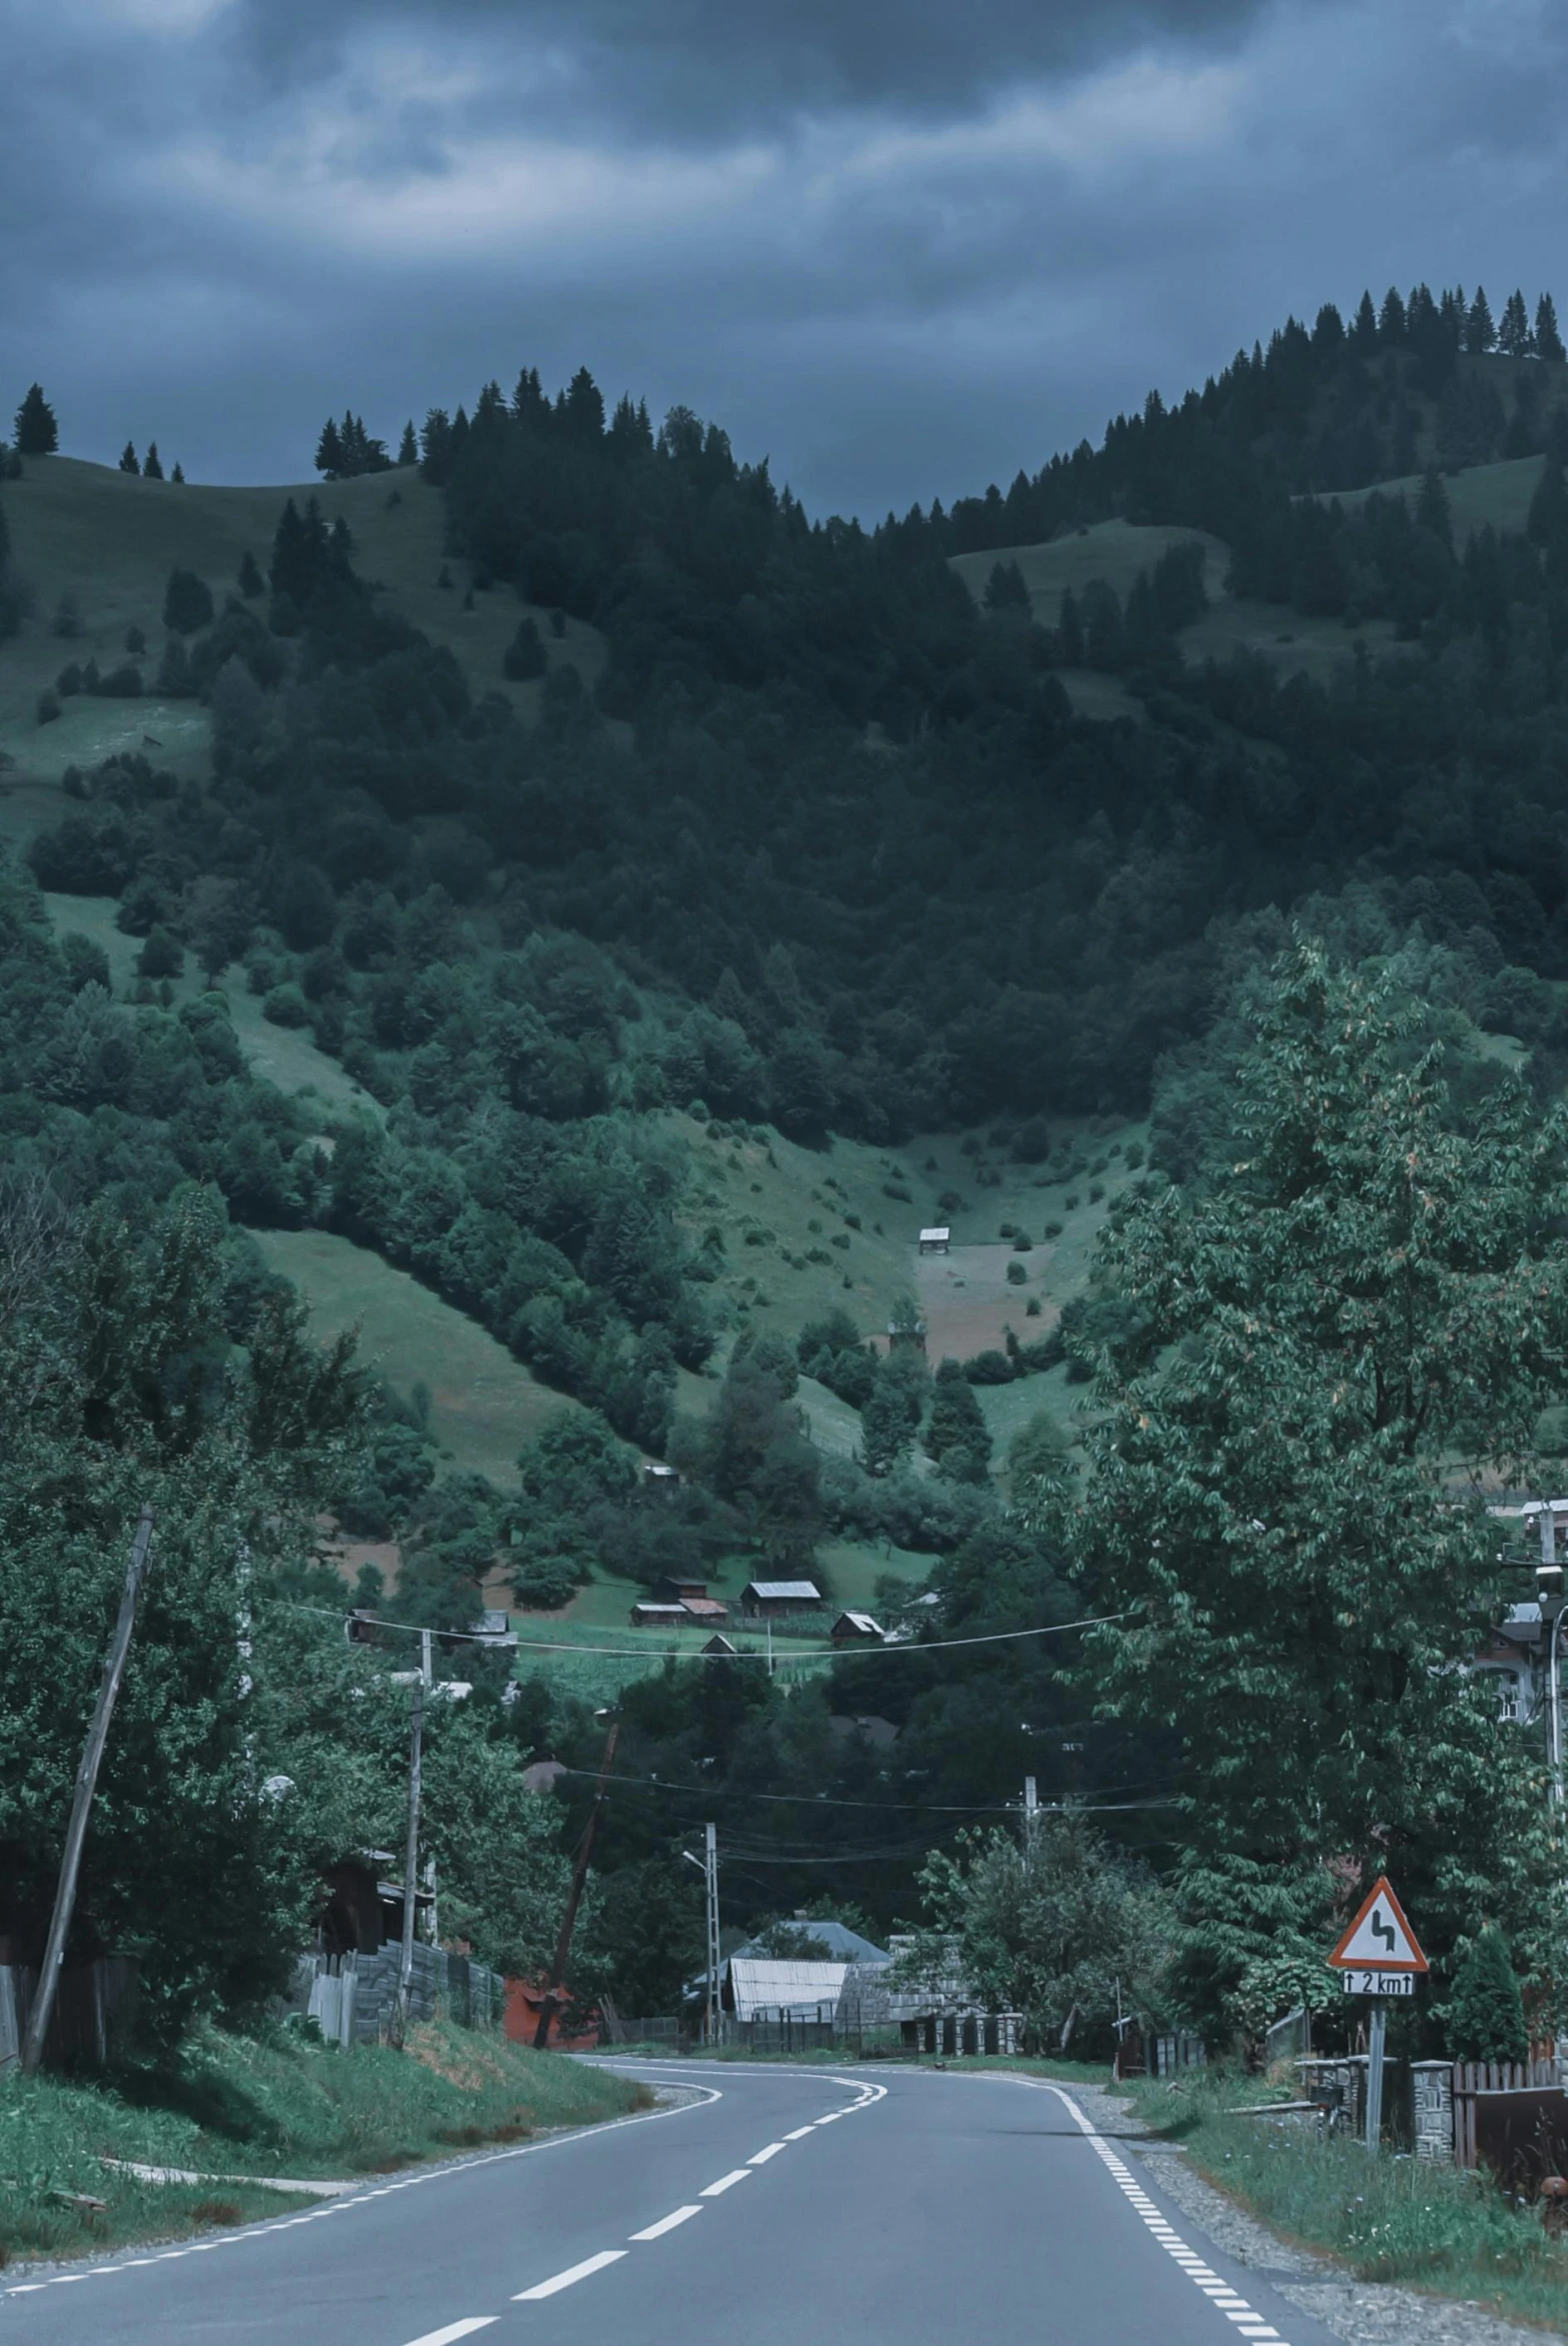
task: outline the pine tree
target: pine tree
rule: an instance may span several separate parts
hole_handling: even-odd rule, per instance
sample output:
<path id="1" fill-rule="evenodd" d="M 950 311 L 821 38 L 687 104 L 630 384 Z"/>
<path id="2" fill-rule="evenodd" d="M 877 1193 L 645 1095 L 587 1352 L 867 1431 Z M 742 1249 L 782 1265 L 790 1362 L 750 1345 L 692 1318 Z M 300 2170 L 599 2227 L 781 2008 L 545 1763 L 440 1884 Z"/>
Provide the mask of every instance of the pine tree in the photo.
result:
<path id="1" fill-rule="evenodd" d="M 248 548 L 242 558 L 238 573 L 238 583 L 240 594 L 248 601 L 262 594 L 265 582 L 252 552 Z"/>
<path id="2" fill-rule="evenodd" d="M 1369 291 L 1364 291 L 1349 336 L 1351 348 L 1358 357 L 1365 358 L 1375 353 L 1378 337 L 1377 316 L 1371 301 Z"/>
<path id="3" fill-rule="evenodd" d="M 210 590 L 204 581 L 194 572 L 176 566 L 171 571 L 166 589 L 163 613 L 164 626 L 173 633 L 190 635 L 209 625 L 214 618 L 214 601 Z"/>
<path id="4" fill-rule="evenodd" d="M 401 469 L 416 466 L 419 460 L 419 446 L 413 423 L 411 419 L 405 424 L 397 458 L 397 467 Z"/>
<path id="5" fill-rule="evenodd" d="M 1441 474 L 1433 468 L 1425 474 L 1417 502 L 1415 516 L 1417 526 L 1432 532 L 1451 553 L 1452 549 L 1452 524 L 1450 504 Z"/>
<path id="6" fill-rule="evenodd" d="M 58 445 L 57 419 L 39 384 L 33 383 L 16 412 L 13 429 L 16 450 L 20 456 L 41 456 L 56 452 Z"/>
<path id="7" fill-rule="evenodd" d="M 329 417 L 320 434 L 315 459 L 315 468 L 329 479 L 337 479 L 343 471 L 344 457 L 343 447 L 336 421 Z"/>
<path id="8" fill-rule="evenodd" d="M 1552 295 L 1548 292 L 1541 295 L 1536 310 L 1534 332 L 1536 354 L 1540 359 L 1560 363 L 1568 356 L 1559 329 Z"/>
<path id="9" fill-rule="evenodd" d="M 1530 355 L 1534 347 L 1528 316 L 1521 290 L 1515 289 L 1509 296 L 1505 304 L 1498 332 L 1498 347 L 1503 356 L 1518 358 Z"/>
<path id="10" fill-rule="evenodd" d="M 145 478 L 160 481 L 164 479 L 163 469 L 159 458 L 156 441 L 149 444 L 143 464 L 143 474 Z"/>
<path id="11" fill-rule="evenodd" d="M 1489 353 L 1495 349 L 1497 337 L 1484 287 L 1478 286 L 1467 316 L 1465 346 L 1467 352 L 1473 354 Z"/>
<path id="12" fill-rule="evenodd" d="M 1489 1925 L 1473 1940 L 1457 1968 L 1447 2016 L 1448 2046 L 1453 2059 L 1495 2062 L 1526 2060 L 1529 2048 L 1520 1989 L 1503 1932 Z"/>
<path id="13" fill-rule="evenodd" d="M 453 453 L 451 420 L 445 410 L 434 408 L 427 413 L 422 436 L 421 468 L 426 478 L 435 486 L 445 486 L 450 477 Z"/>
<path id="14" fill-rule="evenodd" d="M 123 473 L 135 476 L 140 476 L 141 467 L 132 442 L 128 441 L 119 460 L 119 470 Z"/>
<path id="15" fill-rule="evenodd" d="M 1402 348 L 1406 338 L 1407 317 L 1404 304 L 1396 288 L 1391 285 L 1385 295 L 1378 323 L 1378 343 L 1380 348 Z"/>
<path id="16" fill-rule="evenodd" d="M 185 479 L 182 466 L 179 461 L 175 461 L 170 477 L 171 483 L 175 485 L 184 485 Z"/>

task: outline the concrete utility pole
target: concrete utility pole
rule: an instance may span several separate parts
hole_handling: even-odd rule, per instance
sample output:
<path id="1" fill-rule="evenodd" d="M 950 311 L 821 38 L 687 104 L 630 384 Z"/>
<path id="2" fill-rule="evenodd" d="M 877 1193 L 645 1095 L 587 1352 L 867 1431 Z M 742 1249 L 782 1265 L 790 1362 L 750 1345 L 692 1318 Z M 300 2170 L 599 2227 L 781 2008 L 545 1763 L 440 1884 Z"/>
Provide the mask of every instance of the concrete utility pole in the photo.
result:
<path id="1" fill-rule="evenodd" d="M 423 1668 L 418 1672 L 393 1673 L 393 1683 L 409 1683 L 412 1692 L 409 1807 L 406 1849 L 399 1986 L 395 2022 L 395 2040 L 400 2047 L 405 2042 L 411 2011 L 419 1848 L 424 1710 L 430 1660 L 430 1632 L 423 1632 Z M 466 1681 L 446 1681 L 435 1691 L 452 1701 L 464 1700 L 473 1689 Z"/>
<path id="2" fill-rule="evenodd" d="M 1547 1640 L 1548 1664 L 1548 1703 L 1547 1730 L 1550 1794 L 1553 1804 L 1561 1808 L 1564 1798 L 1560 1665 L 1560 1647 L 1564 1589 L 1564 1567 L 1557 1557 L 1555 1519 L 1550 1502 L 1543 1504 L 1539 1516 L 1541 1559 L 1537 1567 L 1538 1602 Z"/>
<path id="3" fill-rule="evenodd" d="M 720 1987 L 719 1872 L 716 1823 L 706 1825 L 705 1876 L 706 1886 L 708 1968 L 707 2040 L 711 2048 L 719 2042 Z"/>
<path id="4" fill-rule="evenodd" d="M 152 1506 L 143 1504 L 130 1550 L 120 1607 L 78 1775 L 48 1939 L 28 2023 L 22 2058 L 23 2076 L 34 2076 L 41 2062 L 74 1907 L 81 1862 L 97 1778 L 133 1632 L 137 1602 L 153 1532 Z"/>
<path id="5" fill-rule="evenodd" d="M 396 2029 L 398 2045 L 405 2043 L 410 2017 L 416 1908 L 420 1810 L 422 1787 L 422 1755 L 425 1681 L 423 1673 L 415 1674 L 412 1689 L 409 1806 L 405 1864 L 401 1954 Z"/>

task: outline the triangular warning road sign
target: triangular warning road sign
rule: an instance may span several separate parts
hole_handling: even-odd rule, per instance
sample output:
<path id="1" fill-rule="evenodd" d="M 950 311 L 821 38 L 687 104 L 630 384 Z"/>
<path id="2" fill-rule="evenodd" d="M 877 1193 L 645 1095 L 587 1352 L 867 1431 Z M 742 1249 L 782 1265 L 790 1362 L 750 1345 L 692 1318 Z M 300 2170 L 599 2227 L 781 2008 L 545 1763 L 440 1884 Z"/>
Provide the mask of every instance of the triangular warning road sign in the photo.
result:
<path id="1" fill-rule="evenodd" d="M 1375 1968 L 1385 1971 L 1424 1973 L 1430 1968 L 1385 1877 L 1380 1877 L 1326 1960 L 1330 1966 L 1343 1969 Z"/>

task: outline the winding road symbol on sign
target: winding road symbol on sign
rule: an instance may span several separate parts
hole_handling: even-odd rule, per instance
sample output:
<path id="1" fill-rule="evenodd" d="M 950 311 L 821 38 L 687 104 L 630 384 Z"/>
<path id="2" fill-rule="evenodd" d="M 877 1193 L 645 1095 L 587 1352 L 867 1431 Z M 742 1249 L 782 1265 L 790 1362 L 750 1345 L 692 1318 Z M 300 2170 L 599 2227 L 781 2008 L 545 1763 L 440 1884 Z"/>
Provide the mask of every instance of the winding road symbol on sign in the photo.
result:
<path id="1" fill-rule="evenodd" d="M 1346 1972 L 1374 1968 L 1382 1972 L 1425 1973 L 1430 1967 L 1385 1876 L 1379 1877 L 1326 1961 L 1332 1967 Z"/>

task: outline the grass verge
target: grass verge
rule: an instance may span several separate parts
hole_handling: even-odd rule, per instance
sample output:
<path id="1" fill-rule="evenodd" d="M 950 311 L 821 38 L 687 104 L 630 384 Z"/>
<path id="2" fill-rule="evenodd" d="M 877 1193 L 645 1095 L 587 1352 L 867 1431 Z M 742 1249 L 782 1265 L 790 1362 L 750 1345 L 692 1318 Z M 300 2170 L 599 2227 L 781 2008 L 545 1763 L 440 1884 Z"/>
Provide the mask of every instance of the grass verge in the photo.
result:
<path id="1" fill-rule="evenodd" d="M 1372 2161 L 1357 2141 L 1319 2138 L 1290 2123 L 1275 2124 L 1238 2114 L 1238 2105 L 1268 2099 L 1238 2080 L 1219 2075 L 1169 2083 L 1132 2083 L 1120 2089 L 1158 2137 L 1179 2143 L 1204 2178 L 1290 2240 L 1330 2255 L 1361 2279 L 1402 2283 L 1434 2295 L 1479 2302 L 1499 2313 L 1561 2330 L 1568 2327 L 1568 2243 L 1545 2233 L 1538 2215 L 1509 2202 L 1488 2177 L 1386 2154 Z"/>
<path id="2" fill-rule="evenodd" d="M 44 2077 L 26 2085 L 13 2069 L 0 2080 L 0 2259 L 65 2256 L 246 2221 L 300 2204 L 243 2177 L 348 2177 L 527 2137 L 542 2130 L 615 2118 L 649 2102 L 648 2089 L 604 2071 L 438 2022 L 412 2031 L 407 2054 L 367 2045 L 347 2054 L 280 2031 L 256 2039 L 198 2030 L 174 2066 L 123 2071 L 103 2084 Z M 106 2159 L 222 2177 L 195 2185 L 146 2183 Z"/>

